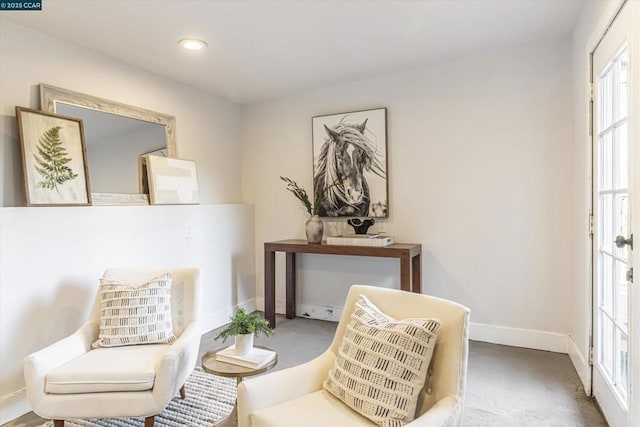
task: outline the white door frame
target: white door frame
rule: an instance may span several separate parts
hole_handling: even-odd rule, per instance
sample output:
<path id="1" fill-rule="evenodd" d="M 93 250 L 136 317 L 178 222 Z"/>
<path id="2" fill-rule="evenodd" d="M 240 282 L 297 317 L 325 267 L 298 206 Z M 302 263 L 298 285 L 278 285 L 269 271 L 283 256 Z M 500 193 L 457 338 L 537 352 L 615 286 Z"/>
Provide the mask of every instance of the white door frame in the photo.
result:
<path id="1" fill-rule="evenodd" d="M 593 241 L 589 233 L 592 227 L 591 219 L 593 214 L 594 203 L 593 198 L 593 146 L 592 133 L 590 127 L 592 123 L 591 116 L 593 109 L 591 104 L 592 55 L 597 46 L 623 5 L 625 0 L 612 0 L 606 6 L 597 22 L 594 26 L 583 48 L 582 53 L 584 59 L 583 78 L 585 83 L 583 98 L 587 102 L 582 109 L 585 119 L 586 127 L 583 134 L 583 141 L 587 148 L 585 154 L 584 163 L 587 174 L 584 183 L 584 190 L 587 195 L 586 204 L 583 208 L 587 210 L 587 215 L 583 218 L 590 223 L 586 227 L 587 232 L 581 235 L 584 240 L 585 253 L 583 253 L 582 264 L 587 271 L 583 284 L 587 298 L 584 302 L 586 306 L 584 311 L 583 324 L 588 326 L 581 340 L 586 343 L 586 347 L 570 349 L 569 354 L 577 369 L 587 394 L 592 396 L 592 380 L 591 349 L 593 345 L 593 304 L 595 287 L 593 281 Z"/>

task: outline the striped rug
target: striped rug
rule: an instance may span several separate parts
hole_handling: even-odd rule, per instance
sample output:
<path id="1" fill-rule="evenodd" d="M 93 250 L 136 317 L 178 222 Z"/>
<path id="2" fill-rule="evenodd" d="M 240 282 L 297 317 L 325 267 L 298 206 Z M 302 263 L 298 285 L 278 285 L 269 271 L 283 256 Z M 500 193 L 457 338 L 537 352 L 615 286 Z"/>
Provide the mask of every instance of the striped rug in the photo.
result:
<path id="1" fill-rule="evenodd" d="M 198 366 L 187 380 L 186 385 L 186 397 L 183 401 L 179 396 L 173 399 L 164 411 L 155 417 L 155 427 L 214 427 L 216 423 L 224 418 L 232 411 L 236 397 L 236 380 L 232 378 L 226 378 L 210 375 L 204 372 Z M 65 427 L 144 427 L 144 418 L 120 418 L 118 419 L 79 420 L 69 420 L 65 421 Z M 46 422 L 42 427 L 52 427 L 53 421 Z"/>

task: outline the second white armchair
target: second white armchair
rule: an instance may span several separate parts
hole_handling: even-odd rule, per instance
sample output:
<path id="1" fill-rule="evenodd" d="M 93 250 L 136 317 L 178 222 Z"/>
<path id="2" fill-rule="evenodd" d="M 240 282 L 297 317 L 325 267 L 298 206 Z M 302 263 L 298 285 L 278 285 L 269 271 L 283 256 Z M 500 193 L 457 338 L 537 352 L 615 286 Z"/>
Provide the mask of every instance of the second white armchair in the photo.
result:
<path id="1" fill-rule="evenodd" d="M 410 427 L 425 426 L 452 427 L 460 424 L 464 401 L 468 352 L 468 337 L 469 309 L 459 304 L 438 298 L 396 290 L 367 286 L 353 285 L 349 291 L 343 313 L 330 348 L 316 359 L 301 365 L 244 381 L 238 386 L 238 427 L 324 427 L 328 426 L 339 427 L 372 426 L 376 424 L 352 409 L 322 387 L 334 363 L 356 303 L 362 294 L 384 313 L 396 319 L 415 318 L 439 318 L 441 323 L 432 357 L 430 373 L 418 399 L 416 418 L 405 426 Z"/>

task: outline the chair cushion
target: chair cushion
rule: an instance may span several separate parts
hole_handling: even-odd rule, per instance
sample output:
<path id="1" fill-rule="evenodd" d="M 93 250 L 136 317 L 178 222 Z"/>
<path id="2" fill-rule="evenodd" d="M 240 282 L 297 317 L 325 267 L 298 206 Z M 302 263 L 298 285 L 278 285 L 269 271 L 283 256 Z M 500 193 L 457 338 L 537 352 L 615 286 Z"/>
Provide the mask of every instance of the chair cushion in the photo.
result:
<path id="1" fill-rule="evenodd" d="M 166 344 L 94 349 L 76 358 L 47 374 L 45 380 L 45 392 L 55 394 L 62 394 L 149 390 L 153 388 L 156 368 L 159 358 L 169 350 L 170 345 Z"/>
<path id="2" fill-rule="evenodd" d="M 440 320 L 433 318 L 396 320 L 385 314 L 367 299 L 364 295 L 360 295 L 338 351 L 335 363 L 331 369 L 323 387 L 354 410 L 381 426 L 401 426 L 415 418 L 418 397 L 426 379 L 427 372 L 436 342 L 437 332 L 440 326 Z"/>
<path id="3" fill-rule="evenodd" d="M 149 280 L 139 285 L 134 285 L 102 277 L 100 283 L 101 309 L 99 339 L 93 344 L 93 348 L 158 343 L 172 343 L 176 338 L 173 333 L 171 310 L 171 292 L 172 276 L 170 272 Z"/>
<path id="4" fill-rule="evenodd" d="M 346 426 L 353 427 L 374 425 L 371 421 L 352 410 L 325 390 L 321 390 L 259 410 L 251 414 L 251 427 L 311 427 Z"/>

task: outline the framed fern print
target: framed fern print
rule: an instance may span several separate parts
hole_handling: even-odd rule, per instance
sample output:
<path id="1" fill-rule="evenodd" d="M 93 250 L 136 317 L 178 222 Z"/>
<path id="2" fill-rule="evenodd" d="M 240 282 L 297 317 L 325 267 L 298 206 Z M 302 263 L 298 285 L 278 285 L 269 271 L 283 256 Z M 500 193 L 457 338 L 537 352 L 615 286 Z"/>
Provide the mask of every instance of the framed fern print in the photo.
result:
<path id="1" fill-rule="evenodd" d="M 83 124 L 81 119 L 20 107 L 16 107 L 16 112 L 21 148 L 27 206 L 54 206 L 91 205 L 91 200 L 90 185 L 89 185 Z"/>

